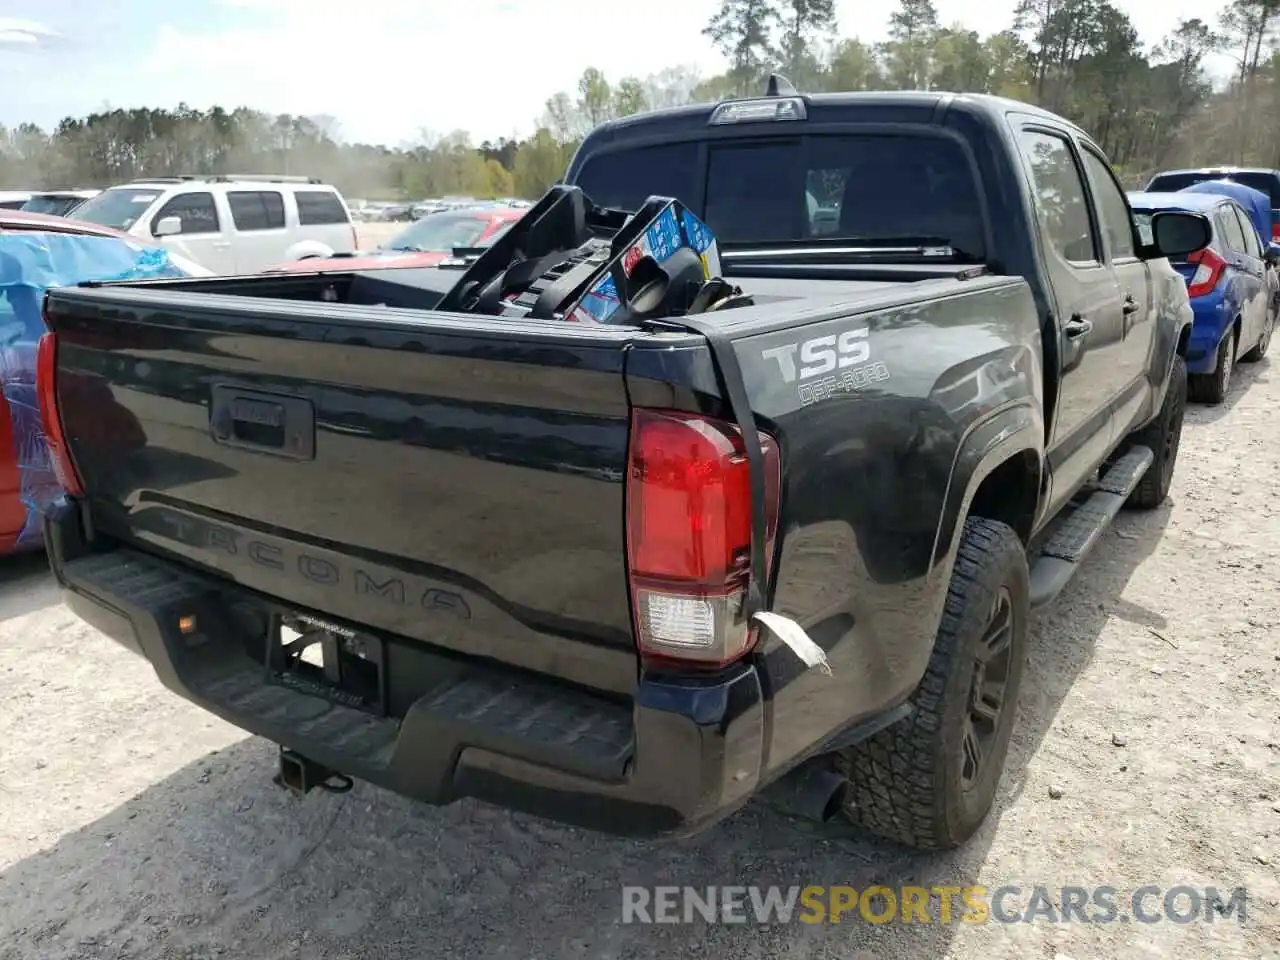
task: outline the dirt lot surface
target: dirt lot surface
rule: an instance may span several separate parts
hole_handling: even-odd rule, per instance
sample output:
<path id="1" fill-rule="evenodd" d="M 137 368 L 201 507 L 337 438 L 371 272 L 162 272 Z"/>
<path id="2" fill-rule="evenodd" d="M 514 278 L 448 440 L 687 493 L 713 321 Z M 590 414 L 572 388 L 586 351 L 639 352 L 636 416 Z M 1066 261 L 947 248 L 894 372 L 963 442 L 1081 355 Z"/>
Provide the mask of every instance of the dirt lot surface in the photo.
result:
<path id="1" fill-rule="evenodd" d="M 108 642 L 63 609 L 39 560 L 6 564 L 0 577 L 0 958 L 7 960 L 90 958 L 424 958 L 663 958 L 681 955 L 721 958 L 991 959 L 1264 958 L 1280 948 L 1280 525 L 1280 378 L 1265 364 L 1242 368 L 1227 405 L 1190 410 L 1171 503 L 1150 515 L 1122 517 L 1068 591 L 1035 622 L 1032 657 L 999 809 L 967 848 L 944 856 L 921 856 L 875 845 L 846 829 L 810 830 L 755 805 L 694 841 L 652 845 L 597 836 L 469 802 L 442 809 L 422 807 L 362 784 L 350 793 L 293 799 L 272 785 L 274 748 L 206 715 L 162 689 L 147 664 Z M 1247 914 L 1183 923 L 868 924 L 635 926 L 620 923 L 622 884 L 1019 885 L 1011 909 L 1025 908 L 1033 886 L 1117 887 L 1122 914 L 1128 894 L 1143 885 L 1248 888 Z"/>
<path id="2" fill-rule="evenodd" d="M 409 223 L 391 222 L 393 223 L 370 222 L 366 223 L 357 223 L 356 228 L 360 249 L 371 249 L 388 240 L 409 226 Z"/>

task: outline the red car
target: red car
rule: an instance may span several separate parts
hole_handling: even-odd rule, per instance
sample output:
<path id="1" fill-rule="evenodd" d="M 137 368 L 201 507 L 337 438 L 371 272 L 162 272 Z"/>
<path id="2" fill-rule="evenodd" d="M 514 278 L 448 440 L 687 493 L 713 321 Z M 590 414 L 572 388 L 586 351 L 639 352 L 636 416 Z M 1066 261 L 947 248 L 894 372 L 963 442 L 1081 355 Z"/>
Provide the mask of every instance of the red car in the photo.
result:
<path id="1" fill-rule="evenodd" d="M 39 316 L 40 283 L 32 278 L 17 251 L 4 252 L 4 238 L 18 234 L 55 234 L 123 239 L 135 251 L 142 245 L 137 239 L 110 228 L 37 213 L 0 209 L 0 555 L 38 548 L 42 545 L 38 511 L 40 503 L 58 492 L 58 484 L 40 425 L 35 383 L 36 368 L 39 363 L 37 342 L 43 329 Z M 116 415 L 115 402 L 107 390 L 99 403 L 102 415 L 97 425 L 106 443 L 129 440 L 129 422 Z M 181 258 L 168 255 L 169 275 L 208 276 L 207 270 Z"/>
<path id="2" fill-rule="evenodd" d="M 495 207 L 444 211 L 430 214 L 415 222 L 374 250 L 327 258 L 309 258 L 273 267 L 270 272 L 306 273 L 337 269 L 345 270 L 361 270 L 397 267 L 428 267 L 436 265 L 449 256 L 455 247 L 485 247 L 511 227 L 527 210 L 517 208 Z"/>

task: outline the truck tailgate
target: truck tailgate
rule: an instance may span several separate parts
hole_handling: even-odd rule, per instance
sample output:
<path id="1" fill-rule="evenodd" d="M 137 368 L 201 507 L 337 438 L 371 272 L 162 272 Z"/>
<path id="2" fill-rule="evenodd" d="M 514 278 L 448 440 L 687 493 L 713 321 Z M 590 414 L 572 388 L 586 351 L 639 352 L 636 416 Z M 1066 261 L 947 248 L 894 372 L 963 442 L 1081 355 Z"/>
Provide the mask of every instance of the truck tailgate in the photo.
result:
<path id="1" fill-rule="evenodd" d="M 628 404 L 622 374 L 624 334 L 533 330 L 527 325 L 484 331 L 393 311 L 112 288 L 54 291 L 47 302 L 47 322 L 58 335 L 58 397 L 70 451 L 81 476 L 94 529 L 132 545 L 189 561 L 261 593 L 313 612 L 539 672 L 600 690 L 627 693 L 635 687 L 636 665 L 625 568 L 624 505 Z"/>

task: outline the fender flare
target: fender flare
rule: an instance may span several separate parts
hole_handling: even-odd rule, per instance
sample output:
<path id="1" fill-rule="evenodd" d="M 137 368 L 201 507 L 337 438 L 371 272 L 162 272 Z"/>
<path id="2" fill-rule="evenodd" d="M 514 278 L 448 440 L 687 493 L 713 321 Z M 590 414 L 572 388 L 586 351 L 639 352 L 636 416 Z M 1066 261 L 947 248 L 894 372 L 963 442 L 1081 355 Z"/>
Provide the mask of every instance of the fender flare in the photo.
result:
<path id="1" fill-rule="evenodd" d="M 1033 523 L 1038 518 L 1045 467 L 1043 416 L 1032 399 L 1028 398 L 1002 407 L 970 426 L 957 446 L 934 547 L 933 561 L 935 565 L 952 557 L 974 497 L 984 481 L 999 467 L 1018 455 L 1032 454 L 1037 470 Z"/>
<path id="2" fill-rule="evenodd" d="M 1193 326 L 1193 319 L 1187 319 L 1173 329 L 1174 335 L 1168 340 L 1167 349 L 1161 339 L 1157 339 L 1157 352 L 1148 378 L 1151 385 L 1151 407 L 1136 428 L 1139 429 L 1160 413 L 1170 382 L 1175 359 L 1185 338 L 1189 339 Z"/>

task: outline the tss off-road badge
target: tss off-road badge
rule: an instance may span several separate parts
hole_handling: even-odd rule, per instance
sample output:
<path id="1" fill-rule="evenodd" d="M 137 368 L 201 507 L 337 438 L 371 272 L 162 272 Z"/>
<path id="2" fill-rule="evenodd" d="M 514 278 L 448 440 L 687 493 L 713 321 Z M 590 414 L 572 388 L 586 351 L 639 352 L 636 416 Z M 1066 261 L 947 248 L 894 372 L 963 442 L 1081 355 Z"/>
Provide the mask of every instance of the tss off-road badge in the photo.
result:
<path id="1" fill-rule="evenodd" d="M 762 350 L 763 359 L 774 361 L 784 382 L 796 385 L 801 405 L 805 406 L 836 395 L 858 391 L 870 385 L 888 380 L 891 375 L 883 362 L 871 361 L 870 330 L 864 326 L 837 333 L 773 347 Z"/>

